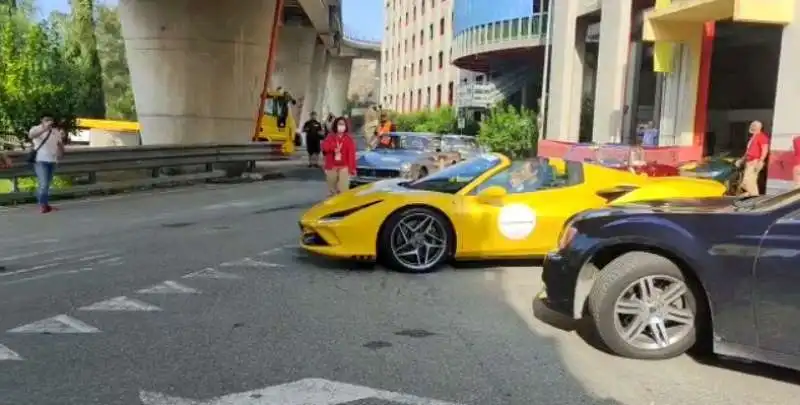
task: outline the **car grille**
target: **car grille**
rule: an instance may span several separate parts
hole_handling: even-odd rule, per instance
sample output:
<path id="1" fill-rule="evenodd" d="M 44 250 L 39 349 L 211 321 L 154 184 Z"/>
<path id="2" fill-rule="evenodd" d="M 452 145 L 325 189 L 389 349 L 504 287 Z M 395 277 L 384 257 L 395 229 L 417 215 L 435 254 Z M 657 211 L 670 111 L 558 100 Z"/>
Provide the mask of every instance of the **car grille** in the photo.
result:
<path id="1" fill-rule="evenodd" d="M 357 175 L 365 177 L 386 178 L 392 178 L 400 176 L 400 170 L 382 169 L 367 169 L 357 168 Z"/>

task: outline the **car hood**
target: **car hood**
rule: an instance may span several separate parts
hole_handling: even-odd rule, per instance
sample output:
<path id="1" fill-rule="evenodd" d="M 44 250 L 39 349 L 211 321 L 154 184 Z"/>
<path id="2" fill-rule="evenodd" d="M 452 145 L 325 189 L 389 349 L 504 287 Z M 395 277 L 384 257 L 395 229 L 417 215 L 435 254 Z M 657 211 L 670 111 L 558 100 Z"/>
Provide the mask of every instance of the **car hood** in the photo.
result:
<path id="1" fill-rule="evenodd" d="M 399 169 L 405 163 L 413 163 L 423 153 L 418 151 L 399 150 L 387 151 L 377 150 L 379 151 L 364 151 L 357 154 L 356 166 L 361 167 L 366 167 L 378 169 Z"/>
<path id="2" fill-rule="evenodd" d="M 612 204 L 606 208 L 588 211 L 583 215 L 592 217 L 601 216 L 632 215 L 641 214 L 704 214 L 729 213 L 736 210 L 734 203 L 739 198 L 735 197 L 711 197 L 707 198 L 691 198 L 655 200 L 620 204 Z"/>
<path id="3" fill-rule="evenodd" d="M 417 200 L 425 194 L 430 194 L 434 192 L 423 190 L 417 190 L 411 189 L 401 186 L 401 184 L 408 181 L 403 179 L 387 179 L 359 187 L 333 197 L 319 203 L 306 212 L 302 219 L 304 221 L 324 219 L 332 214 L 334 214 L 369 206 L 373 204 L 389 200 L 399 204 L 405 203 L 407 199 L 413 199 Z"/>

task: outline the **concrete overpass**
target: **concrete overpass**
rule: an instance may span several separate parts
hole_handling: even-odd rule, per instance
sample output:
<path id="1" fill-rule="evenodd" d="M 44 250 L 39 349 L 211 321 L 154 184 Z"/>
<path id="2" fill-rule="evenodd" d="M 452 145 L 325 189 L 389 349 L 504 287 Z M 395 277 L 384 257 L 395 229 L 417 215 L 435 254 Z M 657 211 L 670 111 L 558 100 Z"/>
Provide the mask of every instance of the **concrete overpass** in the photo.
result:
<path id="1" fill-rule="evenodd" d="M 143 144 L 206 143 L 247 143 L 252 136 L 258 112 L 259 98 L 263 88 L 273 25 L 278 23 L 275 67 L 269 88 L 282 87 L 296 96 L 302 121 L 313 110 L 341 114 L 345 107 L 353 58 L 380 57 L 379 43 L 348 39 L 342 26 L 340 0 L 189 0 L 120 0 L 119 8 Z"/>

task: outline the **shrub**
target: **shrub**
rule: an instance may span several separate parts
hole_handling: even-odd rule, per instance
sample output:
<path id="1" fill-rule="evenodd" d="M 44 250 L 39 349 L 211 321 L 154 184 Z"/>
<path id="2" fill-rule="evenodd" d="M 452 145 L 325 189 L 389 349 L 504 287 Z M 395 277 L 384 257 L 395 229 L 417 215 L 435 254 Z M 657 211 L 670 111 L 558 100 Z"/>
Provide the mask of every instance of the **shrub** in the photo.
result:
<path id="1" fill-rule="evenodd" d="M 505 154 L 512 158 L 532 157 L 536 155 L 538 139 L 538 127 L 535 113 L 531 110 L 525 109 L 518 110 L 512 106 L 501 104 L 492 109 L 481 123 L 478 138 L 479 142 L 493 151 Z"/>

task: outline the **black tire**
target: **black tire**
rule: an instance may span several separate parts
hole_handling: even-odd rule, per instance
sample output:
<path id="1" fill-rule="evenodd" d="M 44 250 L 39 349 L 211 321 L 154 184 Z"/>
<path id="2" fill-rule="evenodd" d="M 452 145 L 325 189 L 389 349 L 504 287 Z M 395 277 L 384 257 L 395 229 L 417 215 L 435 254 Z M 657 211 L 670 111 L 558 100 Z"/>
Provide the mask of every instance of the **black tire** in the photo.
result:
<path id="1" fill-rule="evenodd" d="M 387 218 L 382 227 L 378 239 L 378 260 L 387 267 L 400 272 L 415 273 L 427 273 L 435 271 L 451 259 L 454 251 L 454 247 L 455 233 L 448 219 L 437 211 L 429 208 L 421 207 L 411 207 L 398 210 Z M 424 214 L 432 217 L 441 224 L 442 228 L 446 230 L 445 250 L 444 254 L 437 260 L 429 266 L 425 268 L 410 268 L 399 260 L 391 250 L 391 238 L 393 230 L 403 218 L 419 214 Z"/>
<path id="2" fill-rule="evenodd" d="M 704 310 L 698 306 L 705 304 L 698 300 L 699 295 L 692 284 L 686 281 L 684 275 L 675 263 L 662 256 L 646 252 L 629 252 L 616 258 L 601 270 L 588 297 L 588 308 L 600 339 L 612 352 L 623 357 L 651 360 L 666 359 L 678 356 L 690 350 L 695 344 L 701 331 L 705 329 L 705 325 L 698 325 L 699 322 L 705 322 Z M 656 349 L 644 349 L 631 345 L 622 338 L 615 327 L 615 305 L 618 298 L 626 288 L 637 280 L 649 276 L 667 276 L 685 282 L 688 287 L 686 306 L 694 314 L 695 324 L 688 335 L 667 347 Z"/>

